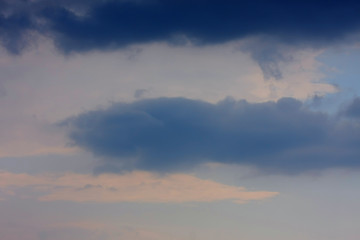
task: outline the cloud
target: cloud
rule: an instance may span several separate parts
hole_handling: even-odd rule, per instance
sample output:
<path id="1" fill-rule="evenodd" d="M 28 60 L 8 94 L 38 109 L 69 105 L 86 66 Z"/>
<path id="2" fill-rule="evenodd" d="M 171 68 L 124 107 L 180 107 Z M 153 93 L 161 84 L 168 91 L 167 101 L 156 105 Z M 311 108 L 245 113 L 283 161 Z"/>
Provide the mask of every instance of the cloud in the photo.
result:
<path id="1" fill-rule="evenodd" d="M 357 147 L 360 139 L 356 133 L 360 131 L 359 127 L 356 123 L 342 119 L 335 119 L 324 113 L 309 110 L 299 101 L 292 98 L 282 98 L 276 102 L 252 103 L 227 99 L 216 104 L 181 98 L 159 98 L 143 100 L 128 104 L 122 103 L 115 104 L 109 108 L 87 112 L 66 120 L 61 124 L 67 127 L 72 144 L 89 151 L 101 158 L 104 165 L 98 171 L 120 171 L 124 169 L 142 169 L 154 171 L 178 171 L 191 168 L 201 163 L 212 161 L 223 163 L 235 163 L 254 166 L 274 171 L 295 172 L 336 167 L 359 167 L 359 160 L 360 153 Z"/>
<path id="2" fill-rule="evenodd" d="M 358 97 L 357 97 L 348 105 L 344 112 L 346 116 L 354 118 L 359 118 L 360 116 L 360 98 Z"/>
<path id="3" fill-rule="evenodd" d="M 282 62 L 287 62 L 289 57 L 283 54 L 282 47 L 291 48 L 321 48 L 329 45 L 357 41 L 360 27 L 359 3 L 355 1 L 330 2 L 318 1 L 291 1 L 277 0 L 241 1 L 199 0 L 195 1 L 189 0 L 176 1 L 170 0 L 159 0 L 145 1 L 141 0 L 103 1 L 86 1 L 82 0 L 68 1 L 25 1 L 16 0 L 12 1 L 1 1 L 2 7 L 0 14 L 0 39 L 3 45 L 9 52 L 18 54 L 34 40 L 34 35 L 38 34 L 51 38 L 62 53 L 85 52 L 93 50 L 110 50 L 125 47 L 136 44 L 144 44 L 156 42 L 166 42 L 172 45 L 182 45 L 191 44 L 197 46 L 220 44 L 241 39 L 257 38 L 251 46 L 247 45 L 242 48 L 252 56 L 259 64 L 264 73 L 264 78 L 272 78 L 279 79 L 283 76 L 278 66 Z"/>
<path id="4" fill-rule="evenodd" d="M 360 20 L 358 13 L 360 4 L 355 1 L 336 2 L 310 1 L 292 2 L 280 0 L 264 1 L 232 1 L 206 0 L 194 1 L 186 0 L 180 1 L 160 0 L 147 2 L 143 1 L 107 1 L 93 5 L 85 15 L 78 15 L 68 9 L 58 6 L 48 8 L 42 12 L 49 24 L 49 30 L 54 33 L 55 39 L 59 47 L 66 51 L 84 51 L 93 49 L 125 46 L 131 44 L 158 41 L 164 41 L 177 42 L 178 36 L 183 36 L 200 44 L 216 44 L 253 35 L 263 34 L 277 36 L 286 42 L 327 42 L 336 41 L 348 34 L 359 30 Z"/>
<path id="5" fill-rule="evenodd" d="M 257 38 L 252 38 L 248 39 L 241 44 L 239 48 L 242 51 L 251 55 L 252 59 L 258 63 L 263 73 L 264 79 L 269 79 L 273 78 L 279 80 L 283 78 L 283 74 L 280 68 L 280 64 L 293 61 L 294 54 L 295 50 L 289 46 L 284 46 L 284 44 L 280 44 L 277 39 L 266 37 L 259 37 Z"/>
<path id="6" fill-rule="evenodd" d="M 120 50 L 109 53 L 103 52 L 75 56 L 64 59 L 63 55 L 57 54 L 50 42 L 44 42 L 38 49 L 24 52 L 21 57 L 4 54 L 0 55 L 0 107 L 3 111 L 0 129 L 0 157 L 37 155 L 42 154 L 62 154 L 70 151 L 65 146 L 66 139 L 63 135 L 62 129 L 54 128 L 51 124 L 78 113 L 86 109 L 90 110 L 100 105 L 108 105 L 109 102 L 132 101 L 136 99 L 180 96 L 205 100 L 211 102 L 217 102 L 229 95 L 237 99 L 245 98 L 251 101 L 262 101 L 273 100 L 286 96 L 304 99 L 317 93 L 322 94 L 334 92 L 334 88 L 329 84 L 318 82 L 323 76 L 316 58 L 317 54 L 310 51 L 298 53 L 293 63 L 282 68 L 286 81 L 277 81 L 269 80 L 264 82 L 260 69 L 245 55 L 233 51 L 237 44 L 229 44 L 225 46 L 211 46 L 200 48 L 187 47 L 181 48 L 175 48 L 164 44 L 158 44 L 143 46 L 143 52 L 133 60 L 128 61 L 128 54 L 133 54 L 127 50 Z M 2 90 L 6 90 L 6 95 L 2 95 Z"/>
<path id="7" fill-rule="evenodd" d="M 176 1 L 168 0 L 146 1 L 95 1 L 91 2 L 80 0 L 75 1 L 56 1 L 56 3 L 47 1 L 1 1 L 8 16 L 2 19 L 5 34 L 11 33 L 21 39 L 18 33 L 29 28 L 34 23 L 33 29 L 54 39 L 58 47 L 67 52 L 72 51 L 84 51 L 117 47 L 123 47 L 130 44 L 160 41 L 167 41 L 171 43 L 177 43 L 189 40 L 199 44 L 216 44 L 255 35 L 269 35 L 279 37 L 283 42 L 292 43 L 298 42 L 315 44 L 339 41 L 349 34 L 357 32 L 360 26 L 360 18 L 358 14 L 360 5 L 357 1 L 328 2 L 320 1 L 285 1 L 281 0 L 237 1 L 202 0 L 194 1 L 188 0 Z M 14 20 L 23 18 L 32 20 Z"/>
<path id="8" fill-rule="evenodd" d="M 145 95 L 148 90 L 144 89 L 137 89 L 134 93 L 134 97 L 137 99 L 141 98 Z"/>
<path id="9" fill-rule="evenodd" d="M 62 175 L 37 175 L 19 174 L 1 171 L 0 174 L 0 188 L 7 190 L 17 190 L 23 188 L 31 188 L 33 193 L 39 192 L 39 201 L 57 201 L 90 202 L 138 202 L 171 203 L 198 202 L 210 202 L 226 200 L 230 200 L 239 203 L 244 203 L 248 201 L 266 199 L 279 194 L 275 192 L 257 191 L 249 191 L 242 187 L 230 186 L 219 183 L 209 180 L 203 180 L 191 175 L 183 174 L 175 174 L 160 176 L 147 172 L 136 171 L 121 175 L 111 174 L 104 174 L 97 176 L 82 174 L 69 173 Z"/>
<path id="10" fill-rule="evenodd" d="M 0 40 L 2 45 L 10 52 L 14 54 L 18 54 L 29 44 L 29 40 L 30 36 L 28 34 L 30 29 L 31 31 L 32 25 L 29 16 L 25 15 L 12 15 L 7 17 L 1 14 L 0 15 Z"/>

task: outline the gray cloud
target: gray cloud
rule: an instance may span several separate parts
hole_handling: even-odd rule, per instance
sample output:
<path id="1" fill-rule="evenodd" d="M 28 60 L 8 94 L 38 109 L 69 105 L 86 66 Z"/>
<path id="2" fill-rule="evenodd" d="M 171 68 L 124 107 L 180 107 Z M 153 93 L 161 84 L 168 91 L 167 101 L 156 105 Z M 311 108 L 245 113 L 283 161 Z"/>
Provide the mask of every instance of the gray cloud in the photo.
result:
<path id="1" fill-rule="evenodd" d="M 344 112 L 346 116 L 354 118 L 360 118 L 360 98 L 358 97 L 357 97 L 348 105 Z"/>
<path id="2" fill-rule="evenodd" d="M 139 99 L 143 97 L 148 91 L 147 89 L 137 89 L 134 93 L 134 97 L 137 99 Z"/>
<path id="3" fill-rule="evenodd" d="M 263 36 L 253 39 L 255 38 L 250 39 L 241 45 L 239 49 L 240 50 L 246 53 L 249 53 L 253 60 L 257 62 L 263 73 L 264 79 L 268 79 L 273 78 L 280 81 L 283 77 L 279 64 L 282 63 L 290 62 L 293 60 L 292 55 L 294 49 L 288 46 L 284 46 L 279 39 L 275 39 L 268 36 Z"/>
<path id="4" fill-rule="evenodd" d="M 181 98 L 160 98 L 139 101 L 127 104 L 120 103 L 114 105 L 107 109 L 88 112 L 64 121 L 62 125 L 67 126 L 72 144 L 87 150 L 102 158 L 103 164 L 98 171 L 118 171 L 135 168 L 156 171 L 176 171 L 189 168 L 201 163 L 209 161 L 224 163 L 235 163 L 255 166 L 259 168 L 290 173 L 335 167 L 360 167 L 358 146 L 360 142 L 359 131 L 359 126 L 350 121 L 334 119 L 323 113 L 311 111 L 300 102 L 291 98 L 282 98 L 278 102 L 252 103 L 228 99 L 216 104 Z"/>

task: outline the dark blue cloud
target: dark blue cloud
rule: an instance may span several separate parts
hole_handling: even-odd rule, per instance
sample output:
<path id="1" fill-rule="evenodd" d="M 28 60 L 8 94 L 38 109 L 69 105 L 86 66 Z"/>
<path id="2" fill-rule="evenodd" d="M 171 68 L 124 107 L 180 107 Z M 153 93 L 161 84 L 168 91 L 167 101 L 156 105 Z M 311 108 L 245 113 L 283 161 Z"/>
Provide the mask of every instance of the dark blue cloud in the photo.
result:
<path id="1" fill-rule="evenodd" d="M 173 41 L 178 36 L 185 36 L 199 44 L 216 44 L 253 35 L 263 34 L 278 36 L 283 42 L 292 43 L 313 44 L 313 45 L 338 41 L 348 34 L 359 30 L 360 24 L 360 3 L 356 1 L 317 1 L 251 0 L 240 1 L 230 0 L 225 1 L 215 0 L 174 0 L 156 0 L 152 1 L 106 1 L 93 5 L 84 16 L 77 15 L 73 12 L 61 7 L 54 7 L 44 10 L 43 14 L 49 23 L 49 30 L 54 34 L 57 45 L 65 51 L 84 51 L 102 48 L 121 47 L 136 43 L 143 43 L 157 41 Z"/>
<path id="2" fill-rule="evenodd" d="M 2 16 L 2 22 L 9 21 L 8 25 L 12 23 L 15 28 L 3 27 L 2 32 L 26 30 L 30 23 L 26 20 L 19 20 L 31 15 L 35 29 L 44 34 L 53 38 L 59 48 L 66 52 L 123 47 L 135 43 L 144 43 L 158 41 L 179 42 L 179 36 L 184 36 L 197 44 L 216 44 L 255 35 L 268 35 L 275 36 L 287 43 L 318 45 L 340 41 L 347 35 L 358 31 L 360 26 L 360 1 L 334 1 L 308 0 L 296 1 L 274 0 L 247 0 L 243 1 L 229 0 L 159 0 L 142 1 L 130 0 L 114 1 L 107 0 L 97 1 L 75 0 L 43 1 L 45 0 L 31 1 L 22 0 L 7 1 L 1 0 L 2 14 L 11 15 L 9 18 Z"/>
<path id="3" fill-rule="evenodd" d="M 5 14 L 0 12 L 0 41 L 3 46 L 11 53 L 15 54 L 19 54 L 29 43 L 30 39 L 29 31 L 35 28 L 31 20 L 31 16 L 25 13 L 15 13 Z M 0 8 L 6 9 L 7 4 L 0 2 Z"/>
<path id="4" fill-rule="evenodd" d="M 279 62 L 287 62 L 292 59 L 282 53 L 282 46 L 289 46 L 294 49 L 303 48 L 317 48 L 347 42 L 353 42 L 359 40 L 360 21 L 360 2 L 351 0 L 337 1 L 310 0 L 296 1 L 274 0 L 137 0 L 59 0 L 55 1 L 41 0 L 34 1 L 24 0 L 0 0 L 0 40 L 10 53 L 20 53 L 23 48 L 28 45 L 29 37 L 35 32 L 51 38 L 62 53 L 83 52 L 94 50 L 109 50 L 126 47 L 133 44 L 149 43 L 162 41 L 171 44 L 179 45 L 191 42 L 195 46 L 224 43 L 249 37 L 256 37 L 254 41 L 242 47 L 241 50 L 248 52 L 261 68 L 265 78 L 282 79 L 282 74 L 279 68 Z"/>
<path id="5" fill-rule="evenodd" d="M 289 172 L 296 172 L 333 167 L 360 167 L 360 151 L 358 147 L 360 143 L 359 126 L 349 124 L 340 124 L 325 114 L 308 110 L 301 102 L 291 98 L 284 98 L 276 102 L 269 102 L 256 104 L 228 99 L 216 104 L 181 98 L 160 98 L 140 101 L 127 104 L 115 104 L 107 109 L 88 112 L 67 120 L 62 123 L 69 128 L 69 136 L 74 145 L 88 150 L 104 160 L 102 170 L 118 171 L 111 166 L 119 166 L 124 169 L 134 168 L 158 171 L 170 171 L 190 168 L 198 164 L 209 161 L 225 163 L 235 163 L 255 166 L 261 168 Z"/>

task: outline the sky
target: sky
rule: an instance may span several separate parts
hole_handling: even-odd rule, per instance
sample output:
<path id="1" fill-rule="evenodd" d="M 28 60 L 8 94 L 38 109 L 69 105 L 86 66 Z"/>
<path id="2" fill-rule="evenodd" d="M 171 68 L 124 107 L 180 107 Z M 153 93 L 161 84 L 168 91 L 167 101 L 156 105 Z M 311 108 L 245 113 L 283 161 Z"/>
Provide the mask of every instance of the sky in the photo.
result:
<path id="1" fill-rule="evenodd" d="M 9 240 L 230 240 L 330 240 L 359 240 L 360 162 L 360 25 L 360 2 L 347 0 L 343 1 L 223 0 L 0 0 L 0 239 Z"/>

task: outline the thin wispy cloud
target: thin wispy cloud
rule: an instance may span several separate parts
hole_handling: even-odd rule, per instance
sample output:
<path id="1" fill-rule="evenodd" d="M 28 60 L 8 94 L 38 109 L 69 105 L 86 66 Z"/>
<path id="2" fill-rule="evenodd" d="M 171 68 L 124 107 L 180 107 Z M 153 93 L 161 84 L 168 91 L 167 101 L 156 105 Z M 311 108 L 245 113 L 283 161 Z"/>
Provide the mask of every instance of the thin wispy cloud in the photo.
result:
<path id="1" fill-rule="evenodd" d="M 19 196 L 23 195 L 18 190 L 26 188 L 31 190 L 33 194 L 37 195 L 38 200 L 43 201 L 59 201 L 113 203 L 120 202 L 178 203 L 195 202 L 210 202 L 228 200 L 238 203 L 245 203 L 249 201 L 266 199 L 276 196 L 278 192 L 260 191 L 249 191 L 242 187 L 231 186 L 215 182 L 216 181 L 200 179 L 194 176 L 185 174 L 175 174 L 160 176 L 151 173 L 150 172 L 132 172 L 121 175 L 113 174 L 103 174 L 98 176 L 82 174 L 69 173 L 61 175 L 39 175 L 19 174 L 8 172 L 0 172 L 0 184 L 1 188 L 7 190 L 2 193 L 4 196 L 13 195 L 16 190 Z M 26 197 L 26 193 L 22 196 Z"/>

